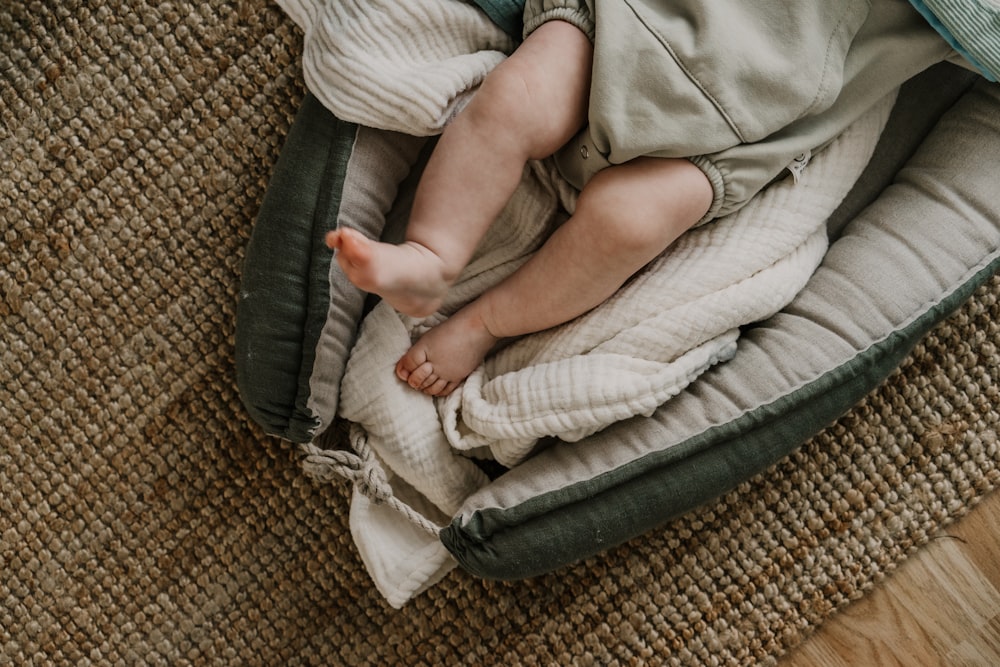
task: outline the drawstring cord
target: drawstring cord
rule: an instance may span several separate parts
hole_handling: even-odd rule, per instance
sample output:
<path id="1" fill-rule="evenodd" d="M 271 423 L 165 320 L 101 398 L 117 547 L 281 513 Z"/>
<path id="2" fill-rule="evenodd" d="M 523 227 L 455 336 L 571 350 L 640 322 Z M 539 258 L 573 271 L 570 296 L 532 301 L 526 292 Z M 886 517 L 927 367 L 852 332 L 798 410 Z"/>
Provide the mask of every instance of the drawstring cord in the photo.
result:
<path id="1" fill-rule="evenodd" d="M 368 437 L 359 429 L 352 429 L 351 445 L 354 450 L 332 449 L 323 449 L 312 443 L 301 444 L 301 449 L 306 455 L 302 465 L 306 474 L 318 481 L 332 483 L 339 477 L 344 478 L 353 483 L 354 488 L 375 504 L 386 504 L 435 537 L 439 536 L 441 528 L 395 496 L 384 470 L 368 442 Z"/>

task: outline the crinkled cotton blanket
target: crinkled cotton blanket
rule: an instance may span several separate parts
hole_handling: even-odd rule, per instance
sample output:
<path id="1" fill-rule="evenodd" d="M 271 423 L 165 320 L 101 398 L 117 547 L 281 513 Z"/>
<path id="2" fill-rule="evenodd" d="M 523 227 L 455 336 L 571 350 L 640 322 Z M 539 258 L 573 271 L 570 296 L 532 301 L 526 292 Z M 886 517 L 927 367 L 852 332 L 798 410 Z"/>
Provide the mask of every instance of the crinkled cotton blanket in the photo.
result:
<path id="1" fill-rule="evenodd" d="M 889 99 L 813 159 L 805 169 L 771 186 L 738 213 L 690 231 L 603 305 L 568 324 L 512 342 L 490 358 L 450 397 L 434 400 L 398 382 L 392 368 L 416 336 L 518 267 L 573 210 L 576 195 L 547 160 L 529 164 L 517 193 L 491 229 L 438 315 L 421 321 L 399 315 L 381 303 L 364 320 L 341 387 L 340 414 L 355 424 L 353 441 L 359 457 L 350 464 L 317 446 L 308 447 L 307 469 L 318 477 L 345 471 L 357 482 L 351 520 L 354 537 L 376 584 L 390 602 L 399 606 L 455 565 L 434 535 L 434 523 L 451 520 L 469 494 L 489 481 L 470 457 L 489 457 L 511 467 L 531 454 L 540 439 L 554 437 L 573 442 L 620 420 L 652 413 L 708 368 L 735 355 L 740 326 L 769 317 L 790 302 L 819 265 L 827 247 L 825 222 L 866 165 L 892 104 Z M 421 136 L 437 134 L 475 91 L 484 76 L 514 44 L 473 5 L 455 0 L 279 0 L 305 32 L 304 67 L 308 87 L 337 117 L 363 125 Z"/>

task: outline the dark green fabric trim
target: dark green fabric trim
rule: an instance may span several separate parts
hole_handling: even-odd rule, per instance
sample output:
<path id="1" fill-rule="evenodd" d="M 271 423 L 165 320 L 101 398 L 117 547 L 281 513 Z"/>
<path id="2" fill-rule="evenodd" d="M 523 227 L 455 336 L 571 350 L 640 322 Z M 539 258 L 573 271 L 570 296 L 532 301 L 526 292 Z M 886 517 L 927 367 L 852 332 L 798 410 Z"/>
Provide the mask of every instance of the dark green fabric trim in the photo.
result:
<path id="1" fill-rule="evenodd" d="M 522 40 L 524 0 L 474 0 L 475 4 L 479 6 L 491 19 L 509 35 L 517 41 Z"/>
<path id="2" fill-rule="evenodd" d="M 538 575 L 595 554 L 633 538 L 731 490 L 741 482 L 767 469 L 851 408 L 897 367 L 923 336 L 967 299 L 1000 268 L 1000 258 L 995 258 L 973 276 L 909 324 L 858 354 L 852 361 L 825 374 L 801 388 L 738 419 L 705 432 L 669 450 L 657 452 L 607 474 L 555 492 L 541 494 L 513 508 L 484 510 L 476 513 L 464 527 L 459 517 L 442 531 L 441 540 L 463 568 L 476 575 L 494 579 L 518 579 Z"/>
<path id="3" fill-rule="evenodd" d="M 336 225 L 345 174 L 358 127 L 339 120 L 310 95 L 305 100 L 291 128 L 276 165 L 246 251 L 236 323 L 236 367 L 239 392 L 249 413 L 268 433 L 296 442 L 309 441 L 319 423 L 307 406 L 316 344 L 328 317 L 330 284 L 328 277 L 332 255 L 323 245 L 323 235 Z"/>

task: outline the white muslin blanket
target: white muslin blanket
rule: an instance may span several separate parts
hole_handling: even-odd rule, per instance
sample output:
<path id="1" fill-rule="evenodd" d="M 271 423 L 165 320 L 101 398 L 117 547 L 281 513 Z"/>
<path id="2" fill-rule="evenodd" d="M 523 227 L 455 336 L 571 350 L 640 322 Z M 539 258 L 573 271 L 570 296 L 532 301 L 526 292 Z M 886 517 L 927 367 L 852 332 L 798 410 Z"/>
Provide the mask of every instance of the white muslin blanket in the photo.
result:
<path id="1" fill-rule="evenodd" d="M 548 161 L 529 163 L 517 192 L 489 232 L 439 314 L 425 320 L 407 319 L 381 303 L 365 318 L 341 386 L 340 414 L 354 424 L 352 443 L 369 475 L 356 486 L 351 511 L 351 531 L 376 585 L 391 604 L 399 606 L 444 575 L 455 563 L 434 535 L 434 525 L 451 520 L 467 497 L 489 481 L 469 456 L 490 457 L 509 467 L 526 458 L 542 437 L 576 441 L 620 420 L 652 413 L 712 365 L 734 356 L 740 326 L 769 317 L 791 301 L 819 265 L 827 248 L 825 222 L 864 169 L 893 103 L 888 99 L 816 156 L 801 174 L 774 184 L 735 214 L 690 231 L 604 304 L 570 323 L 513 342 L 489 358 L 449 397 L 435 400 L 406 387 L 394 377 L 393 367 L 415 337 L 517 268 L 574 209 L 575 195 Z M 278 0 L 305 32 L 304 67 L 309 90 L 340 118 L 367 126 L 422 136 L 438 133 L 513 45 L 476 7 L 458 0 Z M 307 446 L 306 470 L 320 478 L 343 464 L 320 446 Z"/>

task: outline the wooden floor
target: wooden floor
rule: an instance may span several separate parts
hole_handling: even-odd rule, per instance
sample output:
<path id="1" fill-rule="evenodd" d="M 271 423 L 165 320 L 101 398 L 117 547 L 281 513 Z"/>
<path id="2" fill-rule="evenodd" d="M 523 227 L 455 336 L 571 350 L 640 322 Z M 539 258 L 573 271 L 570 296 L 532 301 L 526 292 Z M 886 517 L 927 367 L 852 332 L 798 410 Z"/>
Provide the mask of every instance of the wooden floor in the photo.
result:
<path id="1" fill-rule="evenodd" d="M 1000 494 L 993 493 L 959 522 L 948 527 L 917 554 L 911 557 L 875 590 L 826 621 L 812 637 L 778 663 L 782 667 L 918 667 L 929 665 L 991 667 L 1000 666 Z"/>

